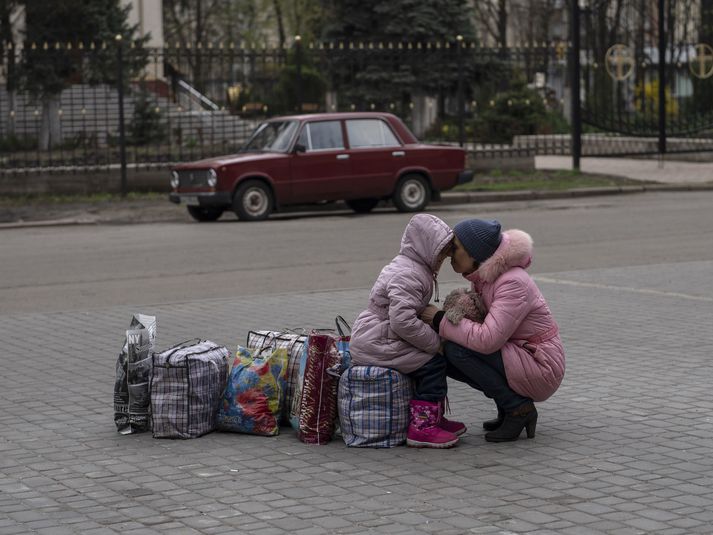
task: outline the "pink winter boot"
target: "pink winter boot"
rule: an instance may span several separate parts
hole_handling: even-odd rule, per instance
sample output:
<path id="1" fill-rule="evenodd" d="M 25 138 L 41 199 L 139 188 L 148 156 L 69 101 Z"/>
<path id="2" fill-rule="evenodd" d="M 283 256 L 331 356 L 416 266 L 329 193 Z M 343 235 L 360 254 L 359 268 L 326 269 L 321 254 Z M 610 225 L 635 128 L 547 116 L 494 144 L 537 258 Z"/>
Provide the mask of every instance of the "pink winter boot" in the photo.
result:
<path id="1" fill-rule="evenodd" d="M 437 425 L 440 417 L 440 410 L 439 403 L 416 400 L 410 401 L 410 413 L 411 419 L 407 435 L 407 446 L 412 447 L 447 448 L 455 446 L 459 440 L 456 435 L 443 429 Z"/>
<path id="2" fill-rule="evenodd" d="M 466 432 L 467 428 L 462 422 L 448 420 L 445 416 L 445 411 L 451 412 L 448 408 L 448 403 L 447 398 L 445 398 L 439 402 L 439 421 L 437 425 L 444 430 L 459 436 Z"/>

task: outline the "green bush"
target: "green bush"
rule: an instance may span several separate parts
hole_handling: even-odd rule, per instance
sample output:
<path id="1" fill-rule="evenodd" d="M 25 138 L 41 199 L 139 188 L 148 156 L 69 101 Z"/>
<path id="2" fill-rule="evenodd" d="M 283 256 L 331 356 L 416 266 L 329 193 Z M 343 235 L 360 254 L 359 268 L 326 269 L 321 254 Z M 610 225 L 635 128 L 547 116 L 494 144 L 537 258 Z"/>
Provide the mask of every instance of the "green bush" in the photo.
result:
<path id="1" fill-rule="evenodd" d="M 491 99 L 483 103 L 474 120 L 475 141 L 489 143 L 511 143 L 514 135 L 554 134 L 566 133 L 570 131 L 568 123 L 559 111 L 551 110 L 547 108 L 538 92 L 532 89 L 524 86 L 499 93 Z"/>
<path id="2" fill-rule="evenodd" d="M 36 150 L 38 146 L 38 142 L 37 138 L 26 136 L 19 137 L 13 133 L 4 137 L 0 137 L 0 152 L 13 152 L 31 150 Z"/>
<path id="3" fill-rule="evenodd" d="M 298 107 L 297 98 L 297 69 L 295 65 L 288 65 L 282 69 L 270 99 L 269 106 L 270 112 L 281 113 L 295 113 Z M 300 72 L 301 82 L 301 99 L 303 104 L 316 104 L 321 108 L 324 102 L 327 83 L 319 72 L 313 67 L 309 65 L 303 65 Z"/>
<path id="4" fill-rule="evenodd" d="M 438 141 L 459 142 L 459 126 L 457 118 L 449 118 L 444 120 L 439 120 L 428 129 L 423 136 L 424 140 L 431 141 Z M 464 122 L 464 137 L 466 141 L 473 140 L 475 132 L 472 120 L 466 119 Z"/>
<path id="5" fill-rule="evenodd" d="M 162 121 L 160 113 L 145 92 L 141 92 L 138 96 L 135 106 L 133 117 L 128 129 L 129 131 L 127 142 L 134 145 L 147 145 L 153 143 L 160 143 L 165 141 L 167 137 L 167 129 L 166 124 Z"/>

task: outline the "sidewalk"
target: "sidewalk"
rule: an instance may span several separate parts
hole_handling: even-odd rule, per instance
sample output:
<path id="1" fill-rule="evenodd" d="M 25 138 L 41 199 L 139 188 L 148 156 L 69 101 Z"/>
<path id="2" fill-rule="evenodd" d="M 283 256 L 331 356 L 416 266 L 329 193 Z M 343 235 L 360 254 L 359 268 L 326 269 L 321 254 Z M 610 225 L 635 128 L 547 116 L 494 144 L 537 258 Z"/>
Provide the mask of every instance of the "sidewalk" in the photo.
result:
<path id="1" fill-rule="evenodd" d="M 456 449 L 441 451 L 409 449 L 349 449 L 338 439 L 323 447 L 302 444 L 288 427 L 275 438 L 219 433 L 188 441 L 155 440 L 149 434 L 118 436 L 113 423 L 112 400 L 115 362 L 132 312 L 157 314 L 159 348 L 197 335 L 234 348 L 251 328 L 330 327 L 337 313 L 351 321 L 367 302 L 367 288 L 101 309 L 81 312 L 0 316 L 3 370 L 0 388 L 0 535 L 23 533 L 53 534 L 311 534 L 342 533 L 365 534 L 609 534 L 613 535 L 710 533 L 713 522 L 713 405 L 709 372 L 713 343 L 707 333 L 713 323 L 713 297 L 710 291 L 711 261 L 638 267 L 544 274 L 536 277 L 560 324 L 568 360 L 565 381 L 553 398 L 538 405 L 540 416 L 535 439 L 502 444 L 485 443 L 480 423 L 494 414 L 492 402 L 461 384 L 451 383 L 450 402 L 454 418 L 463 419 L 470 429 Z"/>
<path id="2" fill-rule="evenodd" d="M 680 185 L 684 184 L 688 185 L 709 183 L 713 183 L 713 163 L 709 162 L 703 163 L 672 161 L 664 160 L 664 161 L 627 158 L 611 158 L 583 157 L 580 161 L 580 168 L 582 172 L 594 173 L 625 177 L 637 180 L 658 182 L 663 184 Z M 568 156 L 535 156 L 535 169 L 572 169 L 572 158 Z"/>

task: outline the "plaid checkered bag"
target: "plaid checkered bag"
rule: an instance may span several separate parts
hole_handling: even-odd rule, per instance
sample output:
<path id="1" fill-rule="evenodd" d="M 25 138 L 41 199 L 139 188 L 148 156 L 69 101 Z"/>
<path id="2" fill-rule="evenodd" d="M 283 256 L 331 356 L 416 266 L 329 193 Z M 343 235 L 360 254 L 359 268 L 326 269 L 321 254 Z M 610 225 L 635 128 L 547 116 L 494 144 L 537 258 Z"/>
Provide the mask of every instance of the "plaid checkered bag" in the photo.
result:
<path id="1" fill-rule="evenodd" d="M 153 438 L 195 438 L 215 430 L 215 417 L 227 379 L 229 362 L 229 350 L 210 341 L 193 340 L 179 344 L 160 353 L 152 354 L 153 370 L 150 386 L 153 434 Z"/>
<path id="2" fill-rule="evenodd" d="M 409 404 L 413 395 L 413 384 L 409 377 L 393 369 L 374 366 L 354 366 L 345 371 L 340 378 L 338 392 L 338 406 L 341 431 L 345 444 L 350 447 L 388 448 L 401 445 L 405 442 L 409 423 Z"/>
<path id="3" fill-rule="evenodd" d="M 299 376 L 300 359 L 304 350 L 304 346 L 307 340 L 307 334 L 303 334 L 287 331 L 277 331 L 262 330 L 258 331 L 248 331 L 246 346 L 252 348 L 260 348 L 272 344 L 276 349 L 287 349 L 288 360 L 283 397 L 281 404 L 281 415 L 280 420 L 282 424 L 289 425 L 289 412 L 292 405 L 295 391 Z"/>

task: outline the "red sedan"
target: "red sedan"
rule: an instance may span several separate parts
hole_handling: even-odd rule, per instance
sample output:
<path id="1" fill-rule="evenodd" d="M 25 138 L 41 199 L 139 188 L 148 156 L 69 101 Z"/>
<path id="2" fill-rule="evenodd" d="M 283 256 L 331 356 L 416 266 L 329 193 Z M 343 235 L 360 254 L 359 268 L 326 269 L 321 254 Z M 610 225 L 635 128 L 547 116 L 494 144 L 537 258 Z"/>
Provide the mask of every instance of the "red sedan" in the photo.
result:
<path id="1" fill-rule="evenodd" d="M 383 199 L 390 199 L 398 210 L 406 212 L 421 211 L 444 190 L 472 180 L 473 172 L 465 169 L 466 152 L 458 147 L 420 143 L 401 120 L 392 114 L 371 112 L 355 112 L 275 117 L 259 125 L 239 153 L 177 165 L 172 172 L 170 201 L 177 203 L 185 203 L 190 214 L 198 221 L 214 221 L 231 208 L 241 220 L 262 220 L 283 206 L 342 200 L 356 212 L 369 212 Z"/>

